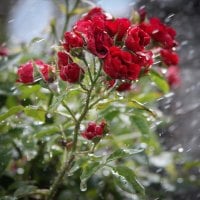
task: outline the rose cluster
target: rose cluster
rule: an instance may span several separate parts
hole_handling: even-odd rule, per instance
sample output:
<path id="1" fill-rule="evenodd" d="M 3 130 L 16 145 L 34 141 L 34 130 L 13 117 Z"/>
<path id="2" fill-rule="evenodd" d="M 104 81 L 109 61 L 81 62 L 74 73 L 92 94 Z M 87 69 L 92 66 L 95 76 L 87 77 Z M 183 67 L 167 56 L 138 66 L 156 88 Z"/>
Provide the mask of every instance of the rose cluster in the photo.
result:
<path id="1" fill-rule="evenodd" d="M 89 140 L 94 140 L 92 139 L 98 138 L 100 139 L 101 138 L 106 134 L 107 130 L 107 126 L 105 121 L 103 121 L 99 124 L 98 124 L 95 122 L 89 122 L 85 131 L 84 132 L 83 131 L 81 135 L 85 138 Z"/>
<path id="2" fill-rule="evenodd" d="M 117 79 L 117 91 L 123 91 L 131 88 L 131 83 L 136 80 L 141 76 L 147 73 L 154 62 L 154 57 L 158 55 L 164 65 L 167 69 L 166 77 L 171 85 L 178 85 L 180 81 L 179 77 L 178 62 L 178 56 L 174 50 L 177 44 L 175 38 L 176 34 L 175 30 L 163 23 L 157 18 L 152 18 L 148 20 L 144 9 L 140 9 L 138 13 L 141 19 L 137 22 L 132 22 L 126 18 L 114 18 L 110 15 L 106 13 L 100 8 L 96 7 L 89 11 L 90 12 L 76 22 L 71 31 L 65 32 L 62 44 L 61 49 L 57 54 L 57 68 L 61 79 L 70 83 L 77 83 L 81 81 L 84 76 L 86 68 L 85 66 L 80 66 L 80 62 L 77 63 L 76 57 L 81 60 L 84 53 L 86 51 L 99 58 L 108 83 L 108 87 L 114 86 Z M 34 80 L 33 69 L 36 62 L 29 62 L 21 66 L 18 71 L 19 78 L 18 81 L 24 83 L 32 83 Z M 53 73 L 53 68 L 46 64 L 42 63 L 36 65 L 39 66 L 39 71 L 45 81 L 49 81 L 49 73 Z M 48 74 L 44 78 L 43 74 Z M 43 72 L 41 71 L 41 67 L 43 67 Z"/>
<path id="3" fill-rule="evenodd" d="M 176 32 L 174 29 L 161 22 L 160 19 L 156 18 L 152 18 L 147 22 L 142 21 L 139 26 L 142 29 L 150 35 L 152 40 L 152 47 L 153 45 L 152 51 L 158 53 L 162 62 L 167 69 L 166 76 L 168 83 L 172 86 L 178 86 L 180 83 L 179 66 L 178 68 L 179 59 L 178 55 L 175 51 L 177 45 L 177 41 L 175 40 Z M 144 17 L 144 12 L 143 15 Z"/>
<path id="4" fill-rule="evenodd" d="M 63 51 L 58 53 L 58 64 L 60 71 L 60 76 L 62 80 L 72 83 L 79 82 L 84 74 L 84 70 L 77 64 L 73 63 L 71 56 L 77 51 L 78 52 L 84 50 L 89 52 L 100 59 L 103 63 L 102 67 L 109 80 L 109 88 L 116 80 L 120 80 L 118 82 L 119 91 L 123 91 L 131 88 L 131 82 L 137 80 L 142 75 L 147 72 L 154 62 L 153 56 L 159 49 L 159 53 L 161 60 L 168 68 L 166 75 L 171 85 L 179 83 L 178 76 L 179 78 L 178 69 L 173 75 L 171 68 L 177 67 L 178 61 L 178 56 L 174 51 L 177 44 L 175 37 L 176 33 L 175 30 L 163 23 L 157 18 L 152 18 L 148 21 L 147 19 L 145 10 L 139 10 L 140 21 L 136 23 L 132 23 L 128 18 L 113 18 L 102 10 L 101 8 L 93 8 L 88 14 L 84 16 L 73 26 L 72 30 L 64 34 Z M 73 80 L 69 80 L 71 76 Z M 177 77 L 176 81 L 174 77 Z M 80 54 L 77 55 L 79 58 Z M 72 74 L 73 71 L 74 77 Z"/>

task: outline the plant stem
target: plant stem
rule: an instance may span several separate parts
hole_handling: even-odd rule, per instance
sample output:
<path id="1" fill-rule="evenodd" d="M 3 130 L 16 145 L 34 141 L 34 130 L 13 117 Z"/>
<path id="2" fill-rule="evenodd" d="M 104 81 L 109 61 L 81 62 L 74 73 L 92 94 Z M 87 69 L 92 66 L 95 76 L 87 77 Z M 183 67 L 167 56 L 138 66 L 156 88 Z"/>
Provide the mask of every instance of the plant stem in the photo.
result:
<path id="1" fill-rule="evenodd" d="M 56 194 L 58 188 L 61 183 L 63 178 L 64 178 L 65 173 L 69 171 L 71 167 L 75 157 L 74 156 L 73 154 L 70 155 L 68 160 L 66 160 L 67 155 L 66 154 L 66 148 L 63 156 L 63 160 L 62 164 L 61 169 L 52 186 L 50 189 L 50 192 L 48 197 L 47 200 L 53 200 Z"/>
<path id="2" fill-rule="evenodd" d="M 50 192 L 48 197 L 47 200 L 53 200 L 55 196 L 59 186 L 60 185 L 65 174 L 71 169 L 73 162 L 75 159 L 75 157 L 77 145 L 78 136 L 80 128 L 80 125 L 83 119 L 84 119 L 90 108 L 90 104 L 91 96 L 92 93 L 96 83 L 100 75 L 101 71 L 101 67 L 100 66 L 97 74 L 92 81 L 91 79 L 91 85 L 89 90 L 87 90 L 87 93 L 85 105 L 79 118 L 77 120 L 74 115 L 71 111 L 68 106 L 64 104 L 64 105 L 70 113 L 74 120 L 75 125 L 74 132 L 73 144 L 72 149 L 69 156 L 67 160 L 66 150 L 67 152 L 66 148 L 63 155 L 63 160 L 61 168 L 59 173 L 50 189 Z M 92 150 L 94 150 L 93 148 Z"/>
<path id="3" fill-rule="evenodd" d="M 76 0 L 76 2 L 75 2 L 73 7 L 71 11 L 69 13 L 69 2 L 68 1 L 70 0 L 65 0 L 66 8 L 66 16 L 64 25 L 61 38 L 62 38 L 62 37 L 64 34 L 66 30 L 69 23 L 69 21 L 74 11 L 80 2 L 80 0 Z"/>
<path id="4" fill-rule="evenodd" d="M 77 121 L 76 126 L 75 124 L 74 135 L 73 145 L 72 152 L 75 152 L 76 151 L 77 143 L 78 135 L 80 127 L 80 125 L 82 121 L 86 115 L 88 111 L 90 108 L 89 103 L 90 105 L 90 100 L 92 92 L 97 81 L 100 75 L 101 69 L 101 67 L 100 67 L 96 77 L 95 77 L 93 81 L 91 79 L 91 86 L 87 93 L 86 101 L 85 106 L 82 112 L 82 113 Z"/>
<path id="5" fill-rule="evenodd" d="M 77 122 L 77 120 L 74 114 L 68 106 L 63 100 L 62 103 L 62 104 L 67 110 L 72 117 L 75 123 Z"/>

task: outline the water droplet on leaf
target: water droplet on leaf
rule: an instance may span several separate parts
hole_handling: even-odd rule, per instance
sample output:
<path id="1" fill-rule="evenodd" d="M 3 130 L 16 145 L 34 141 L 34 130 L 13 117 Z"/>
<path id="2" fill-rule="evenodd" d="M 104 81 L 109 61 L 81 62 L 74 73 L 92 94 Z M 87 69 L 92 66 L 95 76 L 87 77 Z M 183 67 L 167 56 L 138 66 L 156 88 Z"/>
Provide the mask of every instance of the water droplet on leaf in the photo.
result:
<path id="1" fill-rule="evenodd" d="M 87 190 L 87 185 L 86 180 L 81 180 L 80 186 L 80 190 L 83 192 Z"/>

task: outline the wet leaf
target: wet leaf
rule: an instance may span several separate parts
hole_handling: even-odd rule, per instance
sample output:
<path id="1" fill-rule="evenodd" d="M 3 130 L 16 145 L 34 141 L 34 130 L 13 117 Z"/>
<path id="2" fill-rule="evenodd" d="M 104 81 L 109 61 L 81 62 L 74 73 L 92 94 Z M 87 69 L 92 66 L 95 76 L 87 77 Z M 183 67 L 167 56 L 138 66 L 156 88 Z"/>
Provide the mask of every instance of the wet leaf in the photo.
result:
<path id="1" fill-rule="evenodd" d="M 0 148 L 0 156 L 1 154 L 0 159 L 0 176 L 1 176 L 9 163 L 9 162 L 11 158 L 11 151 L 7 148 Z"/>
<path id="2" fill-rule="evenodd" d="M 36 37 L 32 39 L 30 43 L 30 45 L 35 44 L 33 43 L 38 43 L 44 41 L 45 39 L 40 37 Z"/>
<path id="3" fill-rule="evenodd" d="M 137 154 L 143 151 L 142 149 L 118 149 L 115 151 L 107 158 L 106 163 L 113 161 L 120 158 L 125 158 L 131 156 L 135 154 Z"/>
<path id="4" fill-rule="evenodd" d="M 150 133 L 150 128 L 148 123 L 145 117 L 142 115 L 138 113 L 136 114 L 131 116 L 132 120 L 132 121 L 137 127 L 140 132 L 144 135 L 149 135 Z"/>
<path id="5" fill-rule="evenodd" d="M 128 106 L 133 107 L 138 109 L 143 110 L 147 112 L 151 115 L 156 118 L 157 114 L 156 116 L 156 113 L 149 108 L 143 104 L 136 100 L 132 99 L 133 100 L 128 101 Z"/>
<path id="6" fill-rule="evenodd" d="M 46 128 L 38 132 L 34 135 L 35 138 L 40 139 L 47 136 L 52 135 L 60 131 L 58 127 L 44 127 Z"/>
<path id="7" fill-rule="evenodd" d="M 45 117 L 46 111 L 40 107 L 38 107 L 28 106 L 27 108 L 26 106 L 24 110 L 26 115 L 33 118 L 38 121 L 45 122 Z"/>
<path id="8" fill-rule="evenodd" d="M 37 187 L 32 185 L 23 185 L 23 186 L 19 188 L 15 191 L 14 195 L 19 198 L 26 196 L 33 192 L 37 189 Z"/>
<path id="9" fill-rule="evenodd" d="M 82 173 L 80 177 L 81 181 L 86 181 L 98 170 L 102 167 L 102 164 L 100 162 L 92 161 L 93 162 L 89 162 L 85 163 L 85 164 L 82 169 L 83 169 Z"/>
<path id="10" fill-rule="evenodd" d="M 2 121 L 6 119 L 11 116 L 16 114 L 19 113 L 19 112 L 24 110 L 24 107 L 20 105 L 19 106 L 15 106 L 9 109 L 7 112 L 0 115 L 0 121 Z"/>
<path id="11" fill-rule="evenodd" d="M 5 196 L 0 198 L 2 199 L 0 200 L 17 200 L 17 198 L 15 197 L 9 196 Z"/>
<path id="12" fill-rule="evenodd" d="M 161 91 L 165 93 L 169 92 L 169 86 L 167 82 L 163 76 L 157 72 L 153 70 L 151 70 L 150 75 L 151 80 L 152 80 Z"/>
<path id="13" fill-rule="evenodd" d="M 122 189 L 128 192 L 134 193 L 134 192 L 140 195 L 145 196 L 145 192 L 144 188 L 140 182 L 138 181 L 136 176 L 133 170 L 125 166 L 117 166 L 112 168 L 112 173 L 117 180 L 118 180 L 117 182 L 118 184 L 121 188 Z"/>

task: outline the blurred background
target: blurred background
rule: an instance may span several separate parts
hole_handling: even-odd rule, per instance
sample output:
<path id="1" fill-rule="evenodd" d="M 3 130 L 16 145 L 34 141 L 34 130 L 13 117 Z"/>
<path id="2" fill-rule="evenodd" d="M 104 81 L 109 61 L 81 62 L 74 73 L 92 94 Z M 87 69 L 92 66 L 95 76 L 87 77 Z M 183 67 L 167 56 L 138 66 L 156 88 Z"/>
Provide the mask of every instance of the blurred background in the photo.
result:
<path id="1" fill-rule="evenodd" d="M 103 0 L 97 1 L 88 2 L 92 5 L 97 5 L 102 7 L 107 11 L 117 17 L 129 17 L 133 9 L 137 9 L 142 6 L 145 6 L 149 17 L 155 16 L 160 17 L 163 21 L 177 30 L 177 38 L 179 45 L 178 52 L 180 56 L 180 64 L 182 81 L 180 87 L 176 88 L 165 98 L 158 101 L 160 107 L 166 115 L 172 117 L 173 120 L 164 128 L 158 128 L 158 134 L 163 145 L 166 150 L 178 152 L 183 156 L 182 161 L 187 160 L 200 163 L 200 69 L 200 22 L 200 1 L 198 0 L 139 0 Z M 39 37 L 46 38 L 49 32 L 49 22 L 56 16 L 57 23 L 63 23 L 64 18 L 55 5 L 56 0 L 0 0 L 0 44 L 10 47 L 14 47 L 23 43 L 30 42 L 35 37 Z M 200 199 L 200 191 L 196 188 L 191 187 L 181 199 Z M 200 168 L 191 174 L 195 174 L 195 178 L 199 180 Z"/>

